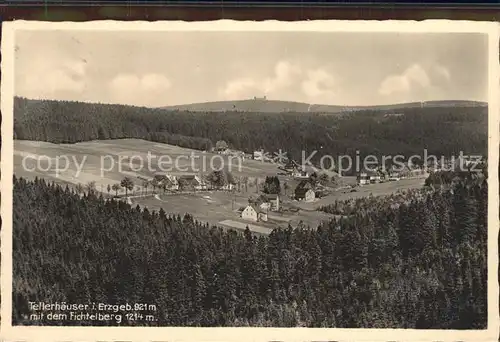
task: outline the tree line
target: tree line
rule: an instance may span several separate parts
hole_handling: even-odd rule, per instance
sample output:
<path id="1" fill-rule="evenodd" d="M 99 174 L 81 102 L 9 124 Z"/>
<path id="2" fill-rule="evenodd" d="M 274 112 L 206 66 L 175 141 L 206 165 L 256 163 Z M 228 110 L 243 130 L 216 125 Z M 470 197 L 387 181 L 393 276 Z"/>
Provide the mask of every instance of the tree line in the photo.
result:
<path id="1" fill-rule="evenodd" d="M 241 231 L 227 230 L 196 221 L 191 215 L 170 215 L 163 210 L 153 211 L 112 199 L 106 199 L 91 192 L 81 196 L 69 188 L 37 178 L 33 181 L 13 177 L 13 324 L 113 325 L 113 322 L 35 321 L 29 319 L 29 301 L 81 303 L 98 302 L 114 304 L 138 302 L 157 305 L 156 322 L 122 322 L 121 325 L 240 326 L 378 328 L 467 329 L 487 327 L 487 183 L 484 179 L 463 177 L 447 188 L 432 189 L 421 199 L 410 198 L 396 209 L 382 206 L 370 211 L 359 210 L 347 217 L 326 222 L 317 227 L 292 227 L 275 229 L 269 236 L 253 236 L 249 230 Z"/>
<path id="2" fill-rule="evenodd" d="M 250 153 L 262 149 L 268 152 L 286 151 L 291 159 L 301 161 L 303 150 L 306 157 L 315 151 L 319 151 L 310 159 L 317 164 L 323 155 L 333 156 L 348 155 L 355 159 L 357 150 L 362 158 L 367 155 L 381 156 L 385 155 L 422 156 L 425 148 L 431 154 L 439 157 L 457 155 L 462 151 L 467 154 L 487 154 L 487 107 L 432 107 L 399 109 L 396 116 L 386 115 L 392 111 L 366 110 L 341 114 L 307 113 L 287 113 L 211 112 L 203 113 L 118 105 L 96 104 L 66 101 L 32 100 L 16 97 L 14 103 L 14 137 L 18 139 L 46 141 L 56 143 L 70 143 L 101 139 L 138 138 L 208 151 L 216 141 L 224 141 L 231 148 Z M 326 167 L 331 167 L 331 161 L 325 161 Z"/>

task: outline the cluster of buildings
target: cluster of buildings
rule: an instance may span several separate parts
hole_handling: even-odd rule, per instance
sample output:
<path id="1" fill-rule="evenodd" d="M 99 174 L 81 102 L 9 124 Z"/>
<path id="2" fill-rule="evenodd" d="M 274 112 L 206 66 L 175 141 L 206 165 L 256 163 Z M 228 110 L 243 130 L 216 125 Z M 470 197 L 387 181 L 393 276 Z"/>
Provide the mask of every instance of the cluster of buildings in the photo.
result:
<path id="1" fill-rule="evenodd" d="M 177 191 L 181 190 L 190 191 L 197 191 L 208 190 L 209 188 L 208 184 L 199 176 L 190 174 L 182 175 L 178 176 L 166 174 L 157 174 L 152 178 L 147 178 L 140 176 L 137 178 L 140 180 L 155 184 L 156 187 L 170 191 Z"/>
<path id="2" fill-rule="evenodd" d="M 437 161 L 428 160 L 424 166 L 420 166 L 409 163 L 406 163 L 401 166 L 393 166 L 386 170 L 382 168 L 375 168 L 371 170 L 362 170 L 357 174 L 358 185 L 364 185 L 378 183 L 386 181 L 397 181 L 401 179 L 416 178 L 424 177 L 428 175 L 429 171 L 464 171 L 470 168 L 476 167 L 484 162 L 482 156 L 463 155 L 455 158 L 453 157 L 445 160 Z"/>
<path id="3" fill-rule="evenodd" d="M 299 165 L 296 161 L 292 160 L 289 160 L 281 169 L 288 175 L 298 180 L 305 180 L 310 178 L 310 174 L 305 170 L 303 166 Z"/>
<path id="4" fill-rule="evenodd" d="M 254 200 L 249 200 L 249 203 L 246 207 L 242 208 L 241 214 L 241 218 L 248 221 L 258 222 L 260 221 L 264 222 L 268 221 L 268 213 L 280 211 L 281 207 L 281 199 L 279 194 L 263 194 Z M 313 184 L 310 180 L 302 180 L 295 189 L 293 196 L 295 200 L 307 202 L 312 202 L 316 199 L 324 195 L 324 190 L 321 186 Z"/>
<path id="5" fill-rule="evenodd" d="M 241 211 L 241 217 L 242 219 L 255 222 L 262 221 L 266 222 L 268 219 L 268 211 L 280 211 L 280 196 L 277 194 L 262 194 L 255 200 L 249 200 L 249 204 Z"/>
<path id="6" fill-rule="evenodd" d="M 252 159 L 252 155 L 251 154 L 247 154 L 242 151 L 225 148 L 227 149 L 214 149 L 213 152 L 218 154 L 243 159 L 241 160 L 248 159 Z"/>
<path id="7" fill-rule="evenodd" d="M 428 173 L 424 168 L 406 164 L 398 167 L 393 166 L 386 170 L 382 168 L 377 168 L 370 170 L 364 169 L 359 172 L 357 176 L 358 185 L 365 185 L 384 182 L 387 181 L 398 181 L 402 179 L 415 178 L 424 176 Z"/>
<path id="8" fill-rule="evenodd" d="M 214 186 L 198 175 L 194 174 L 189 174 L 181 175 L 177 176 L 168 174 L 155 174 L 153 178 L 146 178 L 139 175 L 138 179 L 144 182 L 148 182 L 148 185 L 153 185 L 160 189 L 164 189 L 168 191 L 200 191 L 213 190 Z M 231 182 L 215 189 L 220 190 L 225 190 L 230 191 L 234 189 L 236 185 Z"/>

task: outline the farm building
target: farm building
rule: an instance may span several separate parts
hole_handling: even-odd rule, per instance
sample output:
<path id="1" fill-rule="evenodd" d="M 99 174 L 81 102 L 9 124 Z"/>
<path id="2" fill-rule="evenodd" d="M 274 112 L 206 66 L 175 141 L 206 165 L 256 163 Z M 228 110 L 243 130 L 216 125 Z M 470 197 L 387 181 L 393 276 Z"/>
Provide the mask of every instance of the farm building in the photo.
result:
<path id="1" fill-rule="evenodd" d="M 303 189 L 313 189 L 315 188 L 315 184 L 309 179 L 305 180 L 300 181 L 298 185 L 296 186 L 295 191 Z"/>
<path id="2" fill-rule="evenodd" d="M 176 179 L 164 178 L 160 184 L 165 190 L 170 190 L 172 191 L 179 190 L 179 185 Z"/>
<path id="3" fill-rule="evenodd" d="M 386 176 L 385 172 L 381 171 L 367 170 L 363 170 L 358 173 L 357 178 L 358 185 L 364 185 L 378 183 L 382 181 L 382 180 L 386 178 Z"/>
<path id="4" fill-rule="evenodd" d="M 173 191 L 179 189 L 179 186 L 178 181 L 176 176 L 167 174 L 162 174 L 158 173 L 154 175 L 154 179 L 158 182 L 159 187 L 164 188 L 164 189 Z"/>
<path id="5" fill-rule="evenodd" d="M 199 176 L 195 175 L 182 175 L 178 177 L 179 188 L 180 186 L 184 190 L 207 190 L 208 187 L 205 183 Z"/>
<path id="6" fill-rule="evenodd" d="M 304 200 L 308 202 L 312 201 L 316 198 L 315 185 L 309 180 L 302 180 L 297 186 L 294 193 L 296 201 L 297 200 Z"/>
<path id="7" fill-rule="evenodd" d="M 179 188 L 177 177 L 173 175 L 165 175 L 165 177 L 164 181 L 166 186 L 168 186 L 169 189 L 174 190 L 178 190 Z"/>
<path id="8" fill-rule="evenodd" d="M 242 219 L 256 222 L 259 221 L 267 221 L 267 213 L 262 209 L 258 206 L 254 204 L 250 204 L 242 211 L 241 215 Z"/>
<path id="9" fill-rule="evenodd" d="M 260 208 L 264 210 L 279 211 L 280 207 L 280 198 L 278 194 L 262 194 L 255 200 L 251 201 L 251 203 L 256 205 L 260 207 Z"/>
<path id="10" fill-rule="evenodd" d="M 303 200 L 307 202 L 312 202 L 316 198 L 315 193 L 313 189 L 296 189 L 295 194 L 295 198 L 298 200 Z"/>
<path id="11" fill-rule="evenodd" d="M 270 204 L 270 210 L 273 211 L 279 211 L 280 209 L 280 198 L 278 194 L 269 194 L 265 196 Z"/>
<path id="12" fill-rule="evenodd" d="M 358 173 L 357 179 L 358 185 L 365 185 L 370 184 L 370 178 L 375 174 L 374 172 L 366 171 L 362 171 Z"/>

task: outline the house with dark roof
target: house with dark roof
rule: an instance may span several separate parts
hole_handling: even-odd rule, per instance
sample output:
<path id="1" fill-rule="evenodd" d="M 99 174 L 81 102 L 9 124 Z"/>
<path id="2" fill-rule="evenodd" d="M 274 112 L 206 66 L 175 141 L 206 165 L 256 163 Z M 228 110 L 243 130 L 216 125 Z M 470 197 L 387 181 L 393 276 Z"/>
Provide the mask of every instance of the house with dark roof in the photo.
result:
<path id="1" fill-rule="evenodd" d="M 178 179 L 179 187 L 183 190 L 191 191 L 198 190 L 207 190 L 208 188 L 204 181 L 198 176 L 196 175 L 182 175 L 178 177 Z"/>
<path id="2" fill-rule="evenodd" d="M 316 197 L 316 193 L 314 184 L 309 180 L 304 180 L 299 183 L 295 189 L 294 196 L 296 200 L 303 200 L 309 202 L 313 201 Z"/>
<path id="3" fill-rule="evenodd" d="M 300 200 L 302 200 L 306 202 L 311 202 L 315 200 L 316 196 L 316 194 L 314 190 L 310 189 L 296 189 L 295 194 L 295 199 Z"/>

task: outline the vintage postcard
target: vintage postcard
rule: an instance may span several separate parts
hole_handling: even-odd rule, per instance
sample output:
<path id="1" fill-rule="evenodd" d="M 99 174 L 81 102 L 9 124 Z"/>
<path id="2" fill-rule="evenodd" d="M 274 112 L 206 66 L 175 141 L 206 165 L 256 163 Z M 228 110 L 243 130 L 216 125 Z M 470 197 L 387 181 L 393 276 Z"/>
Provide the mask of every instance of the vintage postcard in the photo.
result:
<path id="1" fill-rule="evenodd" d="M 153 341 L 389 341 L 497 341 L 499 334 L 498 286 L 499 166 L 499 29 L 496 23 L 439 21 L 409 22 L 399 21 L 227 22 L 116 22 L 56 23 L 17 21 L 2 24 L 2 105 L 1 205 L 2 223 L 2 336 L 3 340 L 52 341 L 102 340 Z"/>

